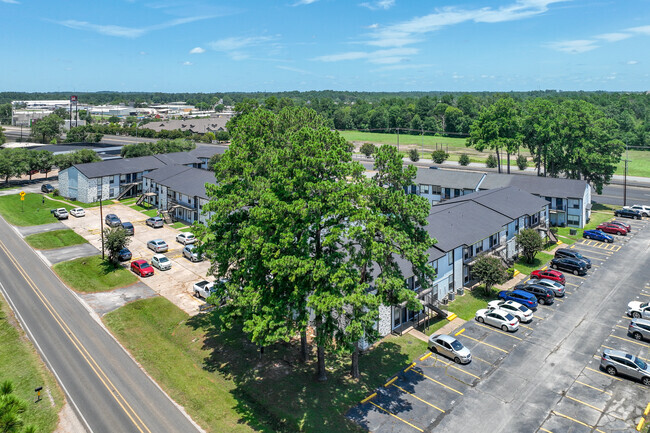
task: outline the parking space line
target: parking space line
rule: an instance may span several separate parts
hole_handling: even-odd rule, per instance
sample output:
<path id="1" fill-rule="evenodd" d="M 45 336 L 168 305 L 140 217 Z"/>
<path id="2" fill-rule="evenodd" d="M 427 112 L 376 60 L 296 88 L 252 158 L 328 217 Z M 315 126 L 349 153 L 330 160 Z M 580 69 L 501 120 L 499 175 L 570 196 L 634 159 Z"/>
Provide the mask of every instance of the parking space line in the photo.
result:
<path id="1" fill-rule="evenodd" d="M 446 412 L 442 409 L 434 405 L 427 401 L 426 401 L 412 393 L 397 385 L 393 384 L 391 385 L 393 386 L 404 392 L 414 398 L 434 408 L 443 413 L 445 413 Z"/>
<path id="2" fill-rule="evenodd" d="M 523 325 L 520 323 L 519 326 L 526 329 L 533 330 L 533 328 Z"/>
<path id="3" fill-rule="evenodd" d="M 598 370 L 596 370 L 590 367 L 585 367 L 586 369 L 600 374 L 610 378 L 618 381 L 622 381 L 622 379 L 608 374 Z"/>
<path id="4" fill-rule="evenodd" d="M 457 370 L 473 377 L 477 379 L 481 379 L 479 376 L 475 375 L 464 370 L 456 366 L 455 364 L 449 363 L 438 358 L 437 357 L 435 362 L 437 362 L 439 362 L 448 367 L 451 367 Z M 434 367 L 435 363 L 431 366 Z"/>
<path id="5" fill-rule="evenodd" d="M 614 415 L 605 412 L 597 407 L 580 400 L 569 396 L 565 394 L 565 397 L 576 402 L 591 408 L 599 412 L 620 420 L 624 421 L 626 421 Z"/>
<path id="6" fill-rule="evenodd" d="M 598 432 L 601 433 L 606 433 L 601 430 L 595 427 L 585 423 L 576 419 L 563 414 L 555 411 L 555 410 L 550 411 L 554 414 L 564 418 L 575 422 Z"/>
<path id="7" fill-rule="evenodd" d="M 485 363 L 489 365 L 493 365 L 494 364 L 488 361 L 484 360 L 481 358 L 474 356 L 472 356 L 473 361 L 474 360 L 477 360 L 481 362 Z"/>
<path id="8" fill-rule="evenodd" d="M 559 298 L 554 298 L 554 301 L 563 302 L 564 302 L 564 300 Z"/>
<path id="9" fill-rule="evenodd" d="M 493 348 L 500 351 L 505 353 L 509 353 L 509 351 L 505 350 L 482 341 L 469 336 L 465 335 L 465 338 L 469 338 L 469 339 Z"/>
<path id="10" fill-rule="evenodd" d="M 615 325 L 616 327 L 627 330 L 629 328 L 621 325 L 620 325 Z"/>
<path id="11" fill-rule="evenodd" d="M 566 285 L 564 286 L 569 285 L 577 287 L 579 287 L 581 286 L 573 283 L 566 282 L 565 284 Z"/>
<path id="12" fill-rule="evenodd" d="M 576 275 L 571 275 L 572 277 L 580 279 L 586 280 L 586 277 L 584 277 Z"/>
<path id="13" fill-rule="evenodd" d="M 599 254 L 605 256 L 609 257 L 613 255 L 613 253 L 609 252 L 595 251 L 591 251 L 590 249 L 589 253 Z M 600 260 L 605 260 L 602 258 L 597 258 Z"/>
<path id="14" fill-rule="evenodd" d="M 552 432 L 551 431 L 541 427 L 540 426 L 539 430 L 545 432 L 550 433 L 554 433 Z"/>
<path id="15" fill-rule="evenodd" d="M 542 320 L 546 320 L 545 319 L 537 316 L 533 316 L 534 319 Z"/>
<path id="16" fill-rule="evenodd" d="M 650 347 L 650 345 L 642 343 L 637 342 L 637 341 L 626 338 L 615 336 L 617 335 L 610 334 L 610 337 L 613 337 L 621 340 L 648 348 Z"/>
<path id="17" fill-rule="evenodd" d="M 480 323 L 477 323 L 477 325 L 486 329 L 499 333 L 503 335 L 507 335 L 508 336 L 516 339 L 522 341 L 522 338 L 520 338 L 502 331 L 495 328 L 496 329 L 492 329 L 492 327 L 489 327 Z"/>
<path id="18" fill-rule="evenodd" d="M 641 296 L 645 296 L 650 297 L 650 294 L 640 293 Z"/>
<path id="19" fill-rule="evenodd" d="M 369 403 L 383 411 L 401 421 L 417 430 L 421 432 L 424 432 L 424 430 L 414 425 L 389 411 L 389 410 L 385 409 L 371 401 Z"/>
<path id="20" fill-rule="evenodd" d="M 575 383 L 588 387 L 601 392 L 609 395 L 613 395 L 614 394 L 610 392 L 596 387 L 576 380 Z"/>
<path id="21" fill-rule="evenodd" d="M 460 395 L 464 395 L 463 393 L 449 386 L 430 377 L 425 374 L 418 371 L 414 369 L 411 370 L 411 371 L 420 375 L 432 381 L 433 382 L 438 384 L 445 388 L 457 393 Z"/>

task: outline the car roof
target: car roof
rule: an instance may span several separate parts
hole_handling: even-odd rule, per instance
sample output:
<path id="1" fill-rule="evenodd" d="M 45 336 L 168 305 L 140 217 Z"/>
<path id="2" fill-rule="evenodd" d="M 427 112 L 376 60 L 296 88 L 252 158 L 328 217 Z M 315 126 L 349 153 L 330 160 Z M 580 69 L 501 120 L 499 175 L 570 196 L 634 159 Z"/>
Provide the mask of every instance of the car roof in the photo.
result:
<path id="1" fill-rule="evenodd" d="M 139 260 L 135 260 L 133 263 L 141 264 L 146 263 L 147 263 L 147 261 L 143 259 L 137 259 Z"/>
<path id="2" fill-rule="evenodd" d="M 162 243 L 166 242 L 162 239 L 155 239 L 148 242 L 157 243 L 161 243 L 162 241 Z"/>
<path id="3" fill-rule="evenodd" d="M 433 334 L 429 339 L 431 340 L 436 339 L 440 339 L 449 343 L 451 343 L 457 340 L 451 336 L 450 336 L 446 334 Z"/>
<path id="4" fill-rule="evenodd" d="M 632 323 L 636 323 L 648 326 L 650 326 L 650 320 L 638 318 L 633 318 L 632 321 Z"/>
<path id="5" fill-rule="evenodd" d="M 156 254 L 152 257 L 154 258 L 158 258 L 158 259 L 162 258 L 166 258 L 167 257 L 163 254 Z"/>
<path id="6" fill-rule="evenodd" d="M 619 350 L 608 349 L 604 349 L 603 353 L 609 355 L 624 357 L 630 360 L 634 360 L 636 358 L 635 356 Z"/>
<path id="7" fill-rule="evenodd" d="M 124 226 L 132 226 L 134 225 L 130 222 L 122 222 L 121 224 Z"/>
<path id="8" fill-rule="evenodd" d="M 531 294 L 527 292 L 520 289 L 516 289 L 511 292 L 517 294 L 522 295 L 529 298 L 535 298 L 534 295 Z"/>
<path id="9" fill-rule="evenodd" d="M 153 216 L 153 217 L 148 218 L 151 220 L 163 219 L 162 218 L 157 216 Z"/>

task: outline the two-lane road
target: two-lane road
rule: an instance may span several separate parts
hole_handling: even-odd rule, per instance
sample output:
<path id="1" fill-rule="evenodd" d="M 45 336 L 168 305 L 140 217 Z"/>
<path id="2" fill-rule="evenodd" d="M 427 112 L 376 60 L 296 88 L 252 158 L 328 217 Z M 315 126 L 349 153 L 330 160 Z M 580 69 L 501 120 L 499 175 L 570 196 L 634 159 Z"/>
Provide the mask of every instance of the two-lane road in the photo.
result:
<path id="1" fill-rule="evenodd" d="M 64 390 L 70 402 L 89 432 L 99 433 L 132 432 L 146 433 L 177 432 L 195 432 L 199 430 L 138 366 L 80 302 L 76 296 L 62 284 L 54 274 L 25 243 L 4 220 L 0 219 L 0 289 Z"/>

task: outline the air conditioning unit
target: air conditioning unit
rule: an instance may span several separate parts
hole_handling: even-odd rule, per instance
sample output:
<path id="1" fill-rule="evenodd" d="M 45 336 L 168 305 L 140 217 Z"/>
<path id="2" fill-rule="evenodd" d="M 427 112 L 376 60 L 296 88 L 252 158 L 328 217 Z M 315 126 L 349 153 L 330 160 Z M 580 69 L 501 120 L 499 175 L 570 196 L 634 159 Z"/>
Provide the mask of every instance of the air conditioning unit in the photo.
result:
<path id="1" fill-rule="evenodd" d="M 460 296 L 464 295 L 464 288 L 460 287 L 462 288 L 458 288 L 457 290 L 457 294 Z"/>
<path id="2" fill-rule="evenodd" d="M 448 297 L 449 301 L 453 301 L 455 298 L 455 294 L 454 292 L 450 292 L 448 295 Z"/>
<path id="3" fill-rule="evenodd" d="M 447 305 L 449 301 L 447 300 L 449 299 L 446 298 L 442 299 L 442 303 L 443 305 Z"/>

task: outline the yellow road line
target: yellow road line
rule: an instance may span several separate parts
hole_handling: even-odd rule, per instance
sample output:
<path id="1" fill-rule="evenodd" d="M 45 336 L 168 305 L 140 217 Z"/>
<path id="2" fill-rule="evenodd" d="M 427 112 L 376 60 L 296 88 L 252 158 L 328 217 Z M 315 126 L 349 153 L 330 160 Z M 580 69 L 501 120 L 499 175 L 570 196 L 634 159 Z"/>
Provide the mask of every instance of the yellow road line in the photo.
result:
<path id="1" fill-rule="evenodd" d="M 569 285 L 577 287 L 579 287 L 581 286 L 573 283 L 570 283 L 568 282 L 564 285 Z"/>
<path id="2" fill-rule="evenodd" d="M 520 338 L 492 327 L 488 327 L 488 326 L 481 323 L 477 323 L 477 325 L 486 329 L 499 333 L 503 335 L 507 335 L 508 336 L 516 339 L 522 341 L 522 338 Z"/>
<path id="3" fill-rule="evenodd" d="M 460 395 L 464 395 L 463 393 L 449 386 L 430 377 L 425 374 L 413 369 L 412 371 L 438 384 L 443 387 L 459 394 Z"/>
<path id="4" fill-rule="evenodd" d="M 544 318 L 536 316 L 533 316 L 534 319 L 542 320 L 546 320 Z"/>
<path id="5" fill-rule="evenodd" d="M 393 386 L 397 388 L 406 393 L 412 397 L 432 407 L 443 413 L 445 413 L 446 412 L 442 409 L 430 403 L 431 402 L 426 401 L 410 392 L 399 386 L 393 384 Z"/>
<path id="6" fill-rule="evenodd" d="M 606 413 L 604 411 L 597 407 L 580 400 L 569 396 L 565 394 L 565 397 L 576 402 L 591 408 L 601 413 Z M 607 413 L 608 416 L 624 421 L 620 418 L 611 414 Z"/>
<path id="7" fill-rule="evenodd" d="M 586 280 L 586 277 L 576 275 L 570 274 L 572 277 L 581 279 Z"/>
<path id="8" fill-rule="evenodd" d="M 554 301 L 564 302 L 564 300 L 559 298 L 554 298 Z"/>
<path id="9" fill-rule="evenodd" d="M 152 433 L 111 381 L 78 338 L 29 276 L 22 266 L 21 266 L 2 241 L 0 241 L 0 249 L 4 252 L 25 281 L 39 299 L 55 321 L 64 332 L 73 345 L 78 351 L 115 400 L 138 430 L 143 433 L 146 431 Z"/>
<path id="10" fill-rule="evenodd" d="M 622 379 L 608 374 L 598 370 L 596 370 L 590 367 L 585 367 L 585 369 L 595 372 L 608 377 L 615 380 L 620 381 L 622 381 Z"/>
<path id="11" fill-rule="evenodd" d="M 424 432 L 424 430 L 414 425 L 400 417 L 394 414 L 390 411 L 386 409 L 385 409 L 371 401 L 369 403 L 383 411 L 408 425 L 421 432 Z"/>
<path id="12" fill-rule="evenodd" d="M 627 330 L 629 328 L 621 325 L 620 325 L 615 325 L 616 327 Z"/>
<path id="13" fill-rule="evenodd" d="M 552 432 L 551 431 L 541 427 L 540 426 L 539 430 L 545 432 L 550 433 L 554 433 Z"/>
<path id="14" fill-rule="evenodd" d="M 576 380 L 575 383 L 588 387 L 601 392 L 609 395 L 613 395 L 614 394 L 610 392 L 603 389 L 598 388 L 594 386 L 581 382 Z"/>
<path id="15" fill-rule="evenodd" d="M 520 327 L 531 330 L 533 330 L 533 328 L 523 325 L 520 322 L 519 327 Z"/>
<path id="16" fill-rule="evenodd" d="M 467 329 L 463 328 L 462 329 L 455 333 L 454 336 L 457 336 L 465 332 L 465 330 Z"/>
<path id="17" fill-rule="evenodd" d="M 639 294 L 642 296 L 650 297 L 650 294 L 642 293 Z"/>
<path id="18" fill-rule="evenodd" d="M 551 412 L 554 414 L 564 418 L 575 422 L 598 432 L 601 433 L 606 433 L 593 426 L 592 426 L 576 419 L 563 414 L 553 410 Z"/>
<path id="19" fill-rule="evenodd" d="M 478 357 L 474 356 L 472 356 L 473 361 L 474 360 L 477 360 L 481 362 L 485 363 L 489 365 L 493 365 L 494 364 L 490 362 Z"/>
<path id="20" fill-rule="evenodd" d="M 650 345 L 642 343 L 637 342 L 636 340 L 632 340 L 628 338 L 624 338 L 616 336 L 612 334 L 610 334 L 610 337 L 613 337 L 618 339 L 621 340 L 638 345 L 646 348 L 650 348 Z"/>
<path id="21" fill-rule="evenodd" d="M 471 340 L 475 341 L 479 343 L 503 352 L 505 353 L 509 353 L 508 351 L 492 345 L 484 342 L 482 341 L 466 335 L 465 338 L 469 338 Z"/>
<path id="22" fill-rule="evenodd" d="M 455 369 L 473 377 L 477 379 L 481 379 L 479 376 L 475 375 L 464 370 L 458 367 L 454 364 L 444 361 L 437 357 L 435 362 L 439 362 L 448 367 L 451 367 Z"/>

